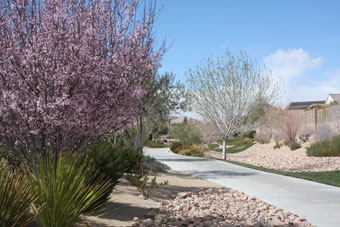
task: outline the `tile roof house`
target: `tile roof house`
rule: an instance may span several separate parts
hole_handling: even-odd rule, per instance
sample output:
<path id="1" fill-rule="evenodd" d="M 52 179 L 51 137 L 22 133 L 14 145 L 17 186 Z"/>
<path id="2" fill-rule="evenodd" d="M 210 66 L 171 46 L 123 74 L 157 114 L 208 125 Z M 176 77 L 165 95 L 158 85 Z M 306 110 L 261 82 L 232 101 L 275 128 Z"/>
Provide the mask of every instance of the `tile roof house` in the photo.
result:
<path id="1" fill-rule="evenodd" d="M 326 100 L 325 104 L 329 105 L 334 102 L 338 102 L 336 103 L 340 104 L 340 94 L 329 94 Z"/>
<path id="2" fill-rule="evenodd" d="M 306 109 L 312 105 L 317 104 L 321 105 L 325 104 L 325 101 L 305 101 L 301 102 L 292 102 L 288 103 L 286 107 L 283 109 L 288 110 L 294 110 L 301 111 Z"/>

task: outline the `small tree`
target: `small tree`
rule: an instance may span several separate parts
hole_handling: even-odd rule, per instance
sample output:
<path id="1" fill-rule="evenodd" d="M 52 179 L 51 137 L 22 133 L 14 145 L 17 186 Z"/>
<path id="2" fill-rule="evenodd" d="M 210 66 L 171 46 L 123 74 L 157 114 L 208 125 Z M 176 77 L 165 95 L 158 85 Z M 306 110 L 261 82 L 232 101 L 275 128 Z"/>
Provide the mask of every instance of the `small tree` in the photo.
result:
<path id="1" fill-rule="evenodd" d="M 262 103 L 272 104 L 279 93 L 278 83 L 273 82 L 271 78 L 271 72 L 266 68 L 258 69 L 243 51 L 239 56 L 233 56 L 228 50 L 223 57 L 215 59 L 207 59 L 193 69 L 189 69 L 186 75 L 189 89 L 192 93 L 194 102 L 194 111 L 205 119 L 207 119 L 215 124 L 223 141 L 223 159 L 226 159 L 226 143 L 229 137 L 236 133 L 244 132 L 251 127 L 246 125 L 246 121 L 250 116 L 261 108 Z"/>

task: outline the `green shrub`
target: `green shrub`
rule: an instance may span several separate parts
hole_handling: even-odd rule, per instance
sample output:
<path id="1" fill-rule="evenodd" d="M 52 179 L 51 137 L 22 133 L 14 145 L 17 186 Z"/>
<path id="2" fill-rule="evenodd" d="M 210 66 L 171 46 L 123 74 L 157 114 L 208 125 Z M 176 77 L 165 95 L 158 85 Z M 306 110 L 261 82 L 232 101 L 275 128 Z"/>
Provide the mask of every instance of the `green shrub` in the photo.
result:
<path id="1" fill-rule="evenodd" d="M 191 146 L 187 148 L 185 148 L 179 151 L 178 153 L 182 155 L 198 157 L 204 157 L 204 150 L 203 148 L 199 146 L 198 146 L 195 145 Z"/>
<path id="2" fill-rule="evenodd" d="M 174 152 L 175 153 L 179 153 L 182 151 L 180 150 L 188 149 L 188 146 L 186 146 L 182 145 L 182 146 L 177 147 Z"/>
<path id="3" fill-rule="evenodd" d="M 183 143 L 181 142 L 176 142 L 178 141 L 174 142 L 173 142 L 170 147 L 170 149 L 172 152 L 176 152 L 175 151 L 178 147 L 183 146 Z"/>
<path id="4" fill-rule="evenodd" d="M 99 170 L 101 174 L 109 178 L 114 185 L 116 185 L 123 174 L 130 171 L 134 168 L 135 164 L 142 161 L 142 157 L 140 153 L 119 145 L 115 146 L 111 142 L 107 141 L 101 141 L 97 143 L 90 146 L 89 150 L 85 156 L 93 160 L 95 165 Z"/>
<path id="5" fill-rule="evenodd" d="M 16 226 L 18 227 L 27 225 L 33 220 L 35 216 L 30 211 L 31 204 L 36 200 L 37 194 L 32 191 L 32 187 L 26 180 L 21 172 L 15 171 L 11 168 L 10 169 L 5 161 L 0 161 L 0 226 L 7 227 L 12 227 Z"/>
<path id="6" fill-rule="evenodd" d="M 190 149 L 189 151 L 184 153 L 184 155 L 196 157 L 204 157 L 204 150 L 198 149 Z"/>
<path id="7" fill-rule="evenodd" d="M 329 141 L 319 142 L 313 144 L 309 147 L 307 149 L 307 154 L 308 156 L 323 157 L 339 157 L 340 155 L 340 136 L 338 136 Z"/>
<path id="8" fill-rule="evenodd" d="M 97 212 L 104 208 L 105 202 L 102 197 L 111 191 L 112 183 L 102 177 L 92 161 L 88 159 L 84 159 L 77 155 L 73 155 L 68 153 L 60 153 L 57 160 L 52 154 L 48 153 L 46 155 L 37 157 L 37 164 L 31 166 L 27 172 L 26 177 L 32 187 L 32 191 L 38 194 L 38 198 L 34 202 L 34 207 L 38 209 L 37 221 L 40 226 L 57 227 L 69 227 L 73 226 L 78 222 L 81 215 L 90 214 Z"/>
<path id="9" fill-rule="evenodd" d="M 272 148 L 276 149 L 280 149 L 283 145 L 280 143 L 276 141 L 276 143 L 274 147 Z"/>
<path id="10" fill-rule="evenodd" d="M 252 130 L 248 132 L 243 136 L 246 138 L 254 139 L 256 134 L 256 130 Z"/>

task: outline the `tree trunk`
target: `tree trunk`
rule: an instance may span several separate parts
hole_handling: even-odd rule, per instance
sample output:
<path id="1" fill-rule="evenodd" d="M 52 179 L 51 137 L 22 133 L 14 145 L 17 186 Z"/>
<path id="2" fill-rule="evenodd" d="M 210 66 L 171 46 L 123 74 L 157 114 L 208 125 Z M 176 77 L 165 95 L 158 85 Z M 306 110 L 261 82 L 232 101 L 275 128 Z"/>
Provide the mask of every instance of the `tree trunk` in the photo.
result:
<path id="1" fill-rule="evenodd" d="M 223 154 L 222 152 L 223 158 L 222 156 L 223 160 L 226 160 L 226 147 L 227 139 L 225 138 L 223 138 Z"/>
<path id="2" fill-rule="evenodd" d="M 140 136 L 139 134 L 140 138 L 139 137 L 140 141 L 140 145 L 139 143 L 140 149 L 140 154 L 143 155 L 143 148 L 144 144 L 143 137 L 143 119 L 141 115 L 140 117 Z"/>

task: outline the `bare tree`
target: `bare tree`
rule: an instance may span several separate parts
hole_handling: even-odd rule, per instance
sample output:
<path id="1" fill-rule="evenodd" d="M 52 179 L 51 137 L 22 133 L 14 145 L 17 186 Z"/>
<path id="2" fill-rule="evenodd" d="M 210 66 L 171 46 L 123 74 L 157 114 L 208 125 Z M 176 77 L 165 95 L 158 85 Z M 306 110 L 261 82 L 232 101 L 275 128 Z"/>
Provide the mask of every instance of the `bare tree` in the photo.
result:
<path id="1" fill-rule="evenodd" d="M 239 56 L 233 56 L 228 50 L 224 56 L 214 59 L 208 59 L 203 61 L 193 69 L 189 69 L 186 75 L 187 79 L 188 88 L 192 93 L 194 105 L 193 110 L 203 118 L 207 119 L 215 124 L 218 130 L 219 135 L 223 140 L 223 159 L 226 159 L 226 142 L 231 135 L 249 130 L 251 126 L 246 124 L 248 118 L 260 108 L 262 103 L 272 104 L 280 92 L 279 84 L 271 79 L 271 71 L 266 68 L 257 68 L 255 64 L 247 57 L 246 53 L 241 51 Z"/>

